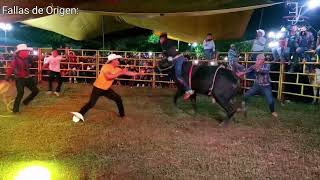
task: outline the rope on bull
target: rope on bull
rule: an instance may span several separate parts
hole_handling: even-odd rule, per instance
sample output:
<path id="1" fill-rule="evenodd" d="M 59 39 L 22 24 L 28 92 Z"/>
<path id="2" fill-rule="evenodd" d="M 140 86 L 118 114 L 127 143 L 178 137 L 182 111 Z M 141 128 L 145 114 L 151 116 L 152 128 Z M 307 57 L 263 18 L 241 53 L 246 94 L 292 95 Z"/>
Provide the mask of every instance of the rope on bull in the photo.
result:
<path id="1" fill-rule="evenodd" d="M 211 96 L 212 95 L 212 91 L 216 80 L 216 76 L 218 72 L 221 68 L 226 68 L 222 65 L 220 65 L 215 72 L 213 79 L 212 84 L 209 90 L 208 95 Z"/>

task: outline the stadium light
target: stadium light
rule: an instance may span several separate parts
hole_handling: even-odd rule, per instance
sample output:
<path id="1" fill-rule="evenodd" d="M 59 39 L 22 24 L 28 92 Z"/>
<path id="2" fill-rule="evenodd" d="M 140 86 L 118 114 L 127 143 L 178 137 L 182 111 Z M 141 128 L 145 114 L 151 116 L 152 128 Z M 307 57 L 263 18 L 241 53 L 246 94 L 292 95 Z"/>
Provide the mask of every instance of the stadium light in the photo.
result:
<path id="1" fill-rule="evenodd" d="M 282 27 L 280 31 L 282 32 L 286 32 L 286 28 L 284 27 Z"/>
<path id="2" fill-rule="evenodd" d="M 148 53 L 148 54 L 150 58 L 153 54 L 150 50 Z"/>
<path id="3" fill-rule="evenodd" d="M 198 43 L 194 42 L 195 43 L 192 43 L 193 48 L 194 47 L 198 46 Z"/>
<path id="4" fill-rule="evenodd" d="M 226 56 L 224 59 L 224 61 L 228 61 L 228 57 Z"/>
<path id="5" fill-rule="evenodd" d="M 216 66 L 218 64 L 214 61 L 211 61 L 210 64 L 210 66 Z"/>
<path id="6" fill-rule="evenodd" d="M 51 175 L 50 171 L 46 168 L 39 166 L 32 166 L 22 170 L 15 178 L 17 180 L 51 180 Z"/>
<path id="7" fill-rule="evenodd" d="M 0 23 L 0 29 L 2 29 L 5 33 L 5 45 L 7 42 L 7 32 L 12 30 L 13 28 L 14 27 L 10 24 L 6 23 Z"/>
<path id="8" fill-rule="evenodd" d="M 271 31 L 271 32 L 268 33 L 268 37 L 271 38 L 275 38 L 275 33 Z"/>
<path id="9" fill-rule="evenodd" d="M 320 7 L 320 0 L 309 0 L 307 3 L 308 8 L 310 9 L 314 9 L 318 7 Z"/>
<path id="10" fill-rule="evenodd" d="M 191 43 L 188 43 L 188 46 L 191 46 Z"/>
<path id="11" fill-rule="evenodd" d="M 196 65 L 199 64 L 199 60 L 195 60 L 192 62 Z"/>

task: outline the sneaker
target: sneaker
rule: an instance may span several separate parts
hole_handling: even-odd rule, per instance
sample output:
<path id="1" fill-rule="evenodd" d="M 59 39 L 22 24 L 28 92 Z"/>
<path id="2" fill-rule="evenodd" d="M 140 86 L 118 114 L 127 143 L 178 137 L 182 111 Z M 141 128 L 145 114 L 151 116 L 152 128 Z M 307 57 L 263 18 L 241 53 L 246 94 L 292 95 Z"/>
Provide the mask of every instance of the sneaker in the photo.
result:
<path id="1" fill-rule="evenodd" d="M 60 95 L 60 93 L 58 92 L 54 92 L 54 93 L 58 98 Z"/>
<path id="2" fill-rule="evenodd" d="M 277 112 L 273 112 L 272 115 L 273 117 L 277 119 L 278 117 L 278 113 Z"/>
<path id="3" fill-rule="evenodd" d="M 47 91 L 46 94 L 48 95 L 52 94 L 52 91 Z"/>
<path id="4" fill-rule="evenodd" d="M 188 90 L 190 91 L 186 91 L 186 93 L 184 95 L 184 100 L 188 100 L 190 97 L 190 96 L 194 94 L 194 91 L 192 90 Z"/>

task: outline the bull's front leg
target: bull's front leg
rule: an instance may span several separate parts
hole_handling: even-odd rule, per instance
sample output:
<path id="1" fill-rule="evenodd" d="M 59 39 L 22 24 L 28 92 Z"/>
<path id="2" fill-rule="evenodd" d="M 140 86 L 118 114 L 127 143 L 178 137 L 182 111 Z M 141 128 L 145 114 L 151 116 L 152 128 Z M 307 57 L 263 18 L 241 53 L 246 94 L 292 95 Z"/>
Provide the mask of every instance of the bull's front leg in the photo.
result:
<path id="1" fill-rule="evenodd" d="M 178 98 L 182 96 L 184 92 L 182 91 L 184 90 L 178 89 L 174 97 L 174 102 L 175 106 L 177 106 L 177 102 Z"/>
<path id="2" fill-rule="evenodd" d="M 197 113 L 197 109 L 196 100 L 196 93 L 194 94 L 190 97 L 192 105 L 192 107 L 195 113 Z"/>

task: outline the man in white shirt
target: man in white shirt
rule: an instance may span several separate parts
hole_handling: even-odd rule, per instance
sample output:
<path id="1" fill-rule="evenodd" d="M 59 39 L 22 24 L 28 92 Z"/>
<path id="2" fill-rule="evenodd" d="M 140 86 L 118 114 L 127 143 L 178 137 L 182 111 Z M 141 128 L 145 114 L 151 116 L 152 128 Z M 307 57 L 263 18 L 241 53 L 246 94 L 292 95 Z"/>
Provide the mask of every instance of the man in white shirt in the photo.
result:
<path id="1" fill-rule="evenodd" d="M 48 94 L 51 94 L 52 92 L 52 84 L 55 79 L 57 79 L 58 83 L 58 85 L 55 92 L 53 93 L 57 96 L 60 96 L 60 92 L 62 84 L 62 80 L 60 70 L 60 63 L 63 58 L 59 55 L 57 50 L 53 50 L 55 51 L 52 51 L 52 55 L 44 59 L 44 66 L 48 64 L 49 66 L 49 83 Z"/>
<path id="2" fill-rule="evenodd" d="M 263 52 L 265 48 L 267 41 L 265 37 L 264 38 L 265 34 L 265 31 L 261 29 L 259 29 L 255 32 L 257 32 L 257 36 L 255 40 L 253 41 L 252 52 Z M 255 61 L 256 60 L 256 56 L 260 53 L 258 53 L 254 56 L 253 61 Z"/>
<path id="3" fill-rule="evenodd" d="M 204 51 L 205 54 L 207 59 L 210 60 L 212 60 L 214 56 L 215 50 L 215 44 L 213 40 L 212 34 L 210 33 L 209 32 L 206 38 L 203 43 Z"/>

